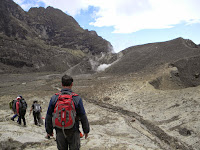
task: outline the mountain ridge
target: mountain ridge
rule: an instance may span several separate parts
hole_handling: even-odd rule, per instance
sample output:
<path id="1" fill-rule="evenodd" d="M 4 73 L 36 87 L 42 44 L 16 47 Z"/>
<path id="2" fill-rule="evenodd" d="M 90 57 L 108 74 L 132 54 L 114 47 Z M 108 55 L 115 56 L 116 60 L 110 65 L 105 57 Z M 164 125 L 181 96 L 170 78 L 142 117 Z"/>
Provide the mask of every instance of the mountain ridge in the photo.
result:
<path id="1" fill-rule="evenodd" d="M 156 67 L 162 64 L 169 63 L 186 57 L 199 55 L 200 53 L 200 48 L 190 40 L 186 40 L 182 38 L 177 38 L 172 40 L 164 42 L 151 43 L 142 45 L 134 46 L 128 48 L 122 51 L 123 55 L 123 57 L 119 60 L 118 64 L 115 64 L 111 67 L 106 70 L 106 73 L 121 73 L 119 74 L 128 73 L 133 73 L 139 71 L 143 71 L 144 67 L 148 66 L 152 69 L 154 69 L 152 67 Z M 150 65 L 155 65 L 151 67 L 150 67 Z M 118 71 L 120 70 L 125 70 L 123 71 Z M 187 46 L 190 45 L 192 46 Z"/>
<path id="2" fill-rule="evenodd" d="M 110 53 L 112 50 L 112 45 L 107 41 L 101 37 L 97 35 L 95 31 L 90 31 L 82 29 L 76 21 L 70 16 L 59 10 L 52 7 L 42 8 L 31 8 L 27 13 L 18 5 L 11 0 L 0 1 L 0 11 L 2 14 L 0 17 L 0 42 L 1 50 L 0 59 L 1 73 L 39 71 L 53 71 L 62 72 L 68 70 L 72 66 L 76 65 L 86 57 L 95 56 L 101 53 Z M 43 14 L 42 16 L 39 14 Z"/>
<path id="3" fill-rule="evenodd" d="M 190 40 L 181 38 L 177 38 L 172 40 L 164 42 L 151 43 L 142 45 L 134 46 L 128 48 L 122 51 L 123 56 L 115 63 L 108 67 L 103 74 L 116 75 L 123 76 L 128 74 L 137 75 L 141 77 L 143 76 L 147 76 L 148 80 L 152 80 L 153 86 L 156 88 L 160 88 L 167 89 L 169 85 L 175 88 L 182 88 L 187 87 L 196 86 L 200 85 L 200 76 L 199 78 L 200 70 L 200 47 Z"/>

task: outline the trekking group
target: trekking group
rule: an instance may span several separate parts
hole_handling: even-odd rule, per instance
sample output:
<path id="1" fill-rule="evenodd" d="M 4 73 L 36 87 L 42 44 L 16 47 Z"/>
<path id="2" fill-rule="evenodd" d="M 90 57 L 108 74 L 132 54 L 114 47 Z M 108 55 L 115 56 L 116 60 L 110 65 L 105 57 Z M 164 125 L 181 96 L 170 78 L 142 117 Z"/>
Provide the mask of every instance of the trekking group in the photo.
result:
<path id="1" fill-rule="evenodd" d="M 85 136 L 85 140 L 87 138 L 90 131 L 89 123 L 87 117 L 83 104 L 82 98 L 77 94 L 72 91 L 73 82 L 73 78 L 67 75 L 64 75 L 61 80 L 62 85 L 62 89 L 60 92 L 55 94 L 51 97 L 47 111 L 45 120 L 46 138 L 49 139 L 54 135 L 53 129 L 55 129 L 56 135 L 56 141 L 58 150 L 80 150 L 80 137 Z M 23 121 L 25 127 L 26 125 L 26 121 L 25 117 L 27 106 L 26 102 L 22 96 L 18 96 L 15 101 L 14 99 L 10 107 L 13 109 L 14 115 L 10 120 L 14 120 L 18 115 L 18 122 L 21 126 L 21 118 Z M 32 106 L 30 110 L 30 115 L 33 110 L 33 116 L 35 125 L 41 125 L 41 115 L 42 109 L 37 100 L 34 100 Z M 80 122 L 81 124 L 84 135 L 80 131 L 79 128 Z"/>
<path id="2" fill-rule="evenodd" d="M 18 118 L 17 122 L 20 126 L 23 119 L 23 123 L 25 127 L 26 125 L 26 121 L 25 117 L 27 108 L 28 106 L 24 98 L 20 95 L 14 100 L 12 100 L 9 104 L 9 105 L 12 110 L 14 114 L 12 118 L 11 119 L 13 122 L 17 116 Z M 32 110 L 33 110 L 33 113 L 35 125 L 40 125 L 39 122 L 39 121 L 41 117 L 41 113 L 40 115 L 41 110 L 42 110 L 40 105 L 36 103 L 38 102 L 36 101 L 34 101 L 32 107 L 30 111 L 30 115 Z M 40 122 L 42 122 L 41 120 Z"/>

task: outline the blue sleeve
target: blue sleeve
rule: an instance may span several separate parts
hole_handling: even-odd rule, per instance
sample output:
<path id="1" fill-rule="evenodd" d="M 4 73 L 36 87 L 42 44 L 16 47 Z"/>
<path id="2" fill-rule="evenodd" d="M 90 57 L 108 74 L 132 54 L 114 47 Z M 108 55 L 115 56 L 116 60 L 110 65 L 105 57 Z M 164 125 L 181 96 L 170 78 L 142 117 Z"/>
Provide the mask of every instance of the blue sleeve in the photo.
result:
<path id="1" fill-rule="evenodd" d="M 85 111 L 82 100 L 80 97 L 78 104 L 76 108 L 77 116 L 81 117 L 82 116 L 86 114 Z"/>
<path id="2" fill-rule="evenodd" d="M 57 95 L 54 95 L 51 99 L 49 103 L 48 109 L 47 110 L 47 114 L 51 116 L 52 116 L 53 112 L 54 112 L 54 108 L 57 101 L 57 99 L 56 101 Z"/>
<path id="3" fill-rule="evenodd" d="M 57 95 L 54 95 L 51 99 L 49 103 L 49 104 L 45 120 L 45 127 L 46 131 L 48 134 L 52 134 L 53 132 L 53 126 L 52 119 L 55 105 L 57 101 Z"/>
<path id="4" fill-rule="evenodd" d="M 87 118 L 83 104 L 82 100 L 79 96 L 79 100 L 77 106 L 75 104 L 77 115 L 79 118 L 81 122 L 83 131 L 85 133 L 89 133 L 90 129 L 89 123 Z"/>

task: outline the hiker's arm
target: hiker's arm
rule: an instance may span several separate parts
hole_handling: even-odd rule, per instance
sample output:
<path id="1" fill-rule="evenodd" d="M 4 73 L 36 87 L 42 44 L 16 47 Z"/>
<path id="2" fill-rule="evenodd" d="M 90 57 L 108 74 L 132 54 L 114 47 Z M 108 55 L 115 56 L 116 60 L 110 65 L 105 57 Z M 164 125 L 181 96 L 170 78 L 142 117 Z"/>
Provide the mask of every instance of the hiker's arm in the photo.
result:
<path id="1" fill-rule="evenodd" d="M 29 115 L 31 115 L 31 113 L 33 109 L 31 106 L 30 113 Z"/>
<path id="2" fill-rule="evenodd" d="M 45 126 L 47 134 L 52 135 L 53 133 L 53 128 L 52 119 L 55 103 L 56 95 L 54 95 L 51 99 L 49 103 L 49 104 L 45 120 Z"/>
<path id="3" fill-rule="evenodd" d="M 78 104 L 78 108 L 79 108 L 77 113 L 80 118 L 80 119 L 82 126 L 84 134 L 88 134 L 90 130 L 89 122 L 88 121 L 85 111 L 83 104 L 82 99 L 80 99 Z"/>
<path id="4" fill-rule="evenodd" d="M 85 134 L 88 133 L 89 133 L 90 129 L 88 120 L 86 114 L 81 116 L 80 115 L 80 120 L 82 125 L 83 131 Z"/>
<path id="5" fill-rule="evenodd" d="M 52 135 L 53 133 L 53 129 L 52 120 L 52 116 L 47 114 L 46 115 L 45 122 L 45 126 L 47 134 Z"/>

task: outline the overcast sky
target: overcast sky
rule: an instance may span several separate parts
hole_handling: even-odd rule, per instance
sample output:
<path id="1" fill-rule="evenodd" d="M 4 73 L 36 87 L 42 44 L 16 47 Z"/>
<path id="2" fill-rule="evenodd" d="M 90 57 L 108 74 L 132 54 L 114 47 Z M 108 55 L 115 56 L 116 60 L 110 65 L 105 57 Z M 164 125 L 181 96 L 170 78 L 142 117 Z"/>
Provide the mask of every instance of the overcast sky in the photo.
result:
<path id="1" fill-rule="evenodd" d="M 13 0 L 18 4 L 27 12 L 31 7 L 45 7 L 51 6 L 60 9 L 64 12 L 71 16 L 85 29 L 91 30 L 95 30 L 99 36 L 101 36 L 112 44 L 116 53 L 126 48 L 131 46 L 155 42 L 160 42 L 170 40 L 175 38 L 182 37 L 186 39 L 190 39 L 197 44 L 200 44 L 200 0 Z"/>

